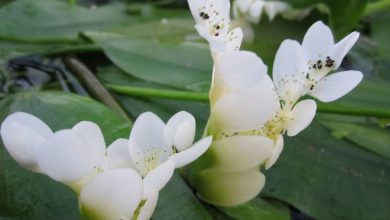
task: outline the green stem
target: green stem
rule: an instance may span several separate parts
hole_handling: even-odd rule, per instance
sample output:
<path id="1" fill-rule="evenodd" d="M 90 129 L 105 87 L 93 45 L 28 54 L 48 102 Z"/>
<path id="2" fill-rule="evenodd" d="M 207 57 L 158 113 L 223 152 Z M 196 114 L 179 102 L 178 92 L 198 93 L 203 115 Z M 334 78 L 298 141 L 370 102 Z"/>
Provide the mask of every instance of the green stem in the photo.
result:
<path id="1" fill-rule="evenodd" d="M 383 10 L 385 10 L 390 8 L 390 0 L 382 0 L 371 3 L 368 3 L 364 11 L 363 15 L 366 15 L 364 16 Z"/>
<path id="2" fill-rule="evenodd" d="M 209 102 L 208 94 L 200 92 L 178 91 L 176 90 L 160 89 L 141 87 L 125 86 L 109 84 L 108 83 L 107 87 L 113 91 L 121 94 L 138 97 L 151 97 L 168 99 L 179 100 L 191 101 L 204 102 Z M 327 113 L 341 114 L 350 115 L 365 116 L 384 117 L 390 117 L 390 109 L 363 108 L 348 107 L 342 106 L 341 108 L 338 104 L 320 103 L 318 105 L 318 112 Z"/>
<path id="3" fill-rule="evenodd" d="M 115 85 L 110 84 L 106 86 L 113 91 L 118 92 L 118 93 L 127 95 L 141 97 L 152 97 L 169 99 L 180 100 L 195 101 L 204 102 L 208 102 L 208 95 L 204 93 L 197 92 L 179 91 L 176 90 L 158 89 L 142 87 L 125 86 Z"/>

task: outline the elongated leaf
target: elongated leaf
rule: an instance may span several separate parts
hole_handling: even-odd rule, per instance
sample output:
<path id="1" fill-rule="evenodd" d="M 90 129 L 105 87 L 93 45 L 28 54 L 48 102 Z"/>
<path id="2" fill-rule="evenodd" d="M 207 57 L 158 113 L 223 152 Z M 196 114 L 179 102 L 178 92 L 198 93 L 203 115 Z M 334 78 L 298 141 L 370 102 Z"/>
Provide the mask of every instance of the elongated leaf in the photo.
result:
<path id="1" fill-rule="evenodd" d="M 160 220 L 182 220 L 180 219 L 193 220 L 203 219 L 206 220 L 212 220 L 211 216 L 194 195 L 190 188 L 186 184 L 183 180 L 178 174 L 174 174 L 168 185 L 160 192 L 160 196 L 156 210 L 152 218 Z"/>
<path id="2" fill-rule="evenodd" d="M 4 39 L 30 42 L 34 41 L 47 42 L 75 42 L 80 41 L 77 34 L 82 31 L 93 30 L 103 30 L 108 28 L 131 20 L 124 12 L 125 4 L 113 4 L 95 9 L 86 8 L 76 5 L 71 5 L 65 1 L 53 0 L 18 0 L 0 8 L 0 39 Z"/>
<path id="3" fill-rule="evenodd" d="M 290 212 L 288 208 L 283 205 L 279 204 L 271 203 L 261 198 L 256 198 L 245 204 L 236 207 L 228 208 L 218 208 L 223 212 L 232 217 L 239 220 L 259 220 L 257 219 L 266 220 L 290 220 Z"/>
<path id="4" fill-rule="evenodd" d="M 188 90 L 203 91 L 207 91 L 209 87 L 211 76 L 212 60 L 206 47 L 197 45 L 181 44 L 177 45 L 169 44 L 162 44 L 154 41 L 140 40 L 113 39 L 103 42 L 103 49 L 106 55 L 119 67 L 129 74 L 137 78 L 174 87 Z"/>
<path id="5" fill-rule="evenodd" d="M 266 174 L 268 180 L 262 194 L 283 200 L 316 219 L 349 220 L 386 220 L 390 214 L 390 189 L 388 185 L 390 178 L 390 161 L 374 154 L 369 153 L 353 144 L 333 138 L 325 128 L 315 122 L 300 135 L 293 138 L 286 138 L 284 150 L 278 162 Z"/>
<path id="6" fill-rule="evenodd" d="M 330 129 L 336 138 L 344 138 L 368 150 L 376 153 L 390 159 L 390 130 L 365 123 L 347 123 L 333 120 L 329 117 L 327 117 L 326 120 L 321 120 L 321 124 Z"/>

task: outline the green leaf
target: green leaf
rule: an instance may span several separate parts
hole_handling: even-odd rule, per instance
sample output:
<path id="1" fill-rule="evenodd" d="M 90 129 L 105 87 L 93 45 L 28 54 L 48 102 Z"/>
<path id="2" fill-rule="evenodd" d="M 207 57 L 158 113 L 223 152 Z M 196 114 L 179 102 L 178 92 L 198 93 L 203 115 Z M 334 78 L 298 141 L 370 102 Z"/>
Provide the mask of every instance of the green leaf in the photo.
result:
<path id="1" fill-rule="evenodd" d="M 179 220 L 183 219 L 190 220 L 196 220 L 200 219 L 205 220 L 212 220 L 212 218 L 205 208 L 204 208 L 200 202 L 194 195 L 190 188 L 186 184 L 182 178 L 177 174 L 175 173 L 170 181 L 163 189 L 160 193 L 160 197 L 155 212 L 152 217 L 152 219 L 161 220 Z"/>
<path id="2" fill-rule="evenodd" d="M 270 202 L 259 197 L 258 197 L 245 204 L 234 207 L 228 208 L 217 208 L 226 214 L 238 220 L 260 220 L 258 219 L 265 220 L 290 220 L 290 213 L 289 209 L 285 206 L 281 204 L 273 202 Z"/>
<path id="3" fill-rule="evenodd" d="M 207 47 L 193 44 L 164 44 L 153 41 L 130 39 L 113 39 L 102 42 L 103 50 L 110 60 L 127 73 L 137 78 L 150 82 L 157 83 L 182 89 L 198 91 L 208 91 L 211 78 L 212 60 Z"/>
<path id="4" fill-rule="evenodd" d="M 390 159 L 390 135 L 389 131 L 385 128 L 380 128 L 371 124 L 367 123 L 348 123 L 340 121 L 336 118 L 331 116 L 328 116 L 320 120 L 321 124 L 330 129 L 334 132 L 342 133 L 341 139 L 342 137 L 372 152 L 374 152 Z"/>
<path id="5" fill-rule="evenodd" d="M 390 189 L 387 185 L 390 181 L 390 161 L 374 154 L 368 152 L 351 143 L 333 138 L 325 128 L 314 121 L 311 126 L 299 135 L 292 138 L 286 138 L 284 150 L 278 162 L 266 173 L 267 181 L 263 195 L 279 199 L 288 203 L 316 219 L 349 220 L 386 220 L 390 214 L 390 199 Z"/>
<path id="6" fill-rule="evenodd" d="M 95 31 L 104 30 L 123 23 L 133 21 L 124 12 L 125 4 L 111 4 L 107 6 L 98 7 L 97 9 L 86 8 L 76 5 L 71 5 L 64 1 L 54 0 L 18 0 L 0 8 L 0 39 L 3 39 L 26 42 L 79 42 L 78 34 L 82 31 Z"/>
<path id="7" fill-rule="evenodd" d="M 340 38 L 352 31 L 357 25 L 363 13 L 367 3 L 367 0 L 345 0 L 341 1 L 337 0 L 329 0 L 325 1 L 319 0 L 290 0 L 289 3 L 295 7 L 300 8 L 306 8 L 311 7 L 318 4 L 325 5 L 329 11 L 329 22 L 334 30 L 336 31 L 336 37 Z"/>

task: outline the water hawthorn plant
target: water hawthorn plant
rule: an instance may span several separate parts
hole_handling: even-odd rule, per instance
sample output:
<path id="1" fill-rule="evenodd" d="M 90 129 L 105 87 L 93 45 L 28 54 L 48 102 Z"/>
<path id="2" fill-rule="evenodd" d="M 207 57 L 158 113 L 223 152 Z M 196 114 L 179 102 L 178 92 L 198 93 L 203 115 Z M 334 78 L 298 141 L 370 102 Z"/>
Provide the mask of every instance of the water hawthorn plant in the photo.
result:
<path id="1" fill-rule="evenodd" d="M 331 30 L 321 22 L 317 22 L 311 26 L 305 35 L 302 43 L 291 40 L 283 41 L 277 52 L 274 62 L 271 80 L 267 73 L 267 67 L 257 55 L 251 52 L 240 50 L 243 35 L 240 28 L 231 29 L 229 0 L 188 0 L 189 5 L 199 34 L 209 42 L 214 63 L 211 88 L 209 93 L 211 113 L 204 134 L 213 136 L 213 142 L 207 153 L 193 165 L 190 175 L 190 181 L 200 197 L 211 204 L 223 206 L 232 206 L 244 203 L 255 197 L 262 189 L 265 183 L 265 176 L 259 171 L 263 167 L 268 170 L 275 163 L 283 149 L 283 135 L 295 136 L 310 124 L 316 114 L 316 102 L 310 96 L 324 102 L 330 102 L 340 98 L 356 87 L 363 77 L 362 73 L 358 71 L 347 71 L 335 72 L 339 67 L 344 57 L 358 39 L 359 33 L 353 32 L 335 44 Z"/>
<path id="2" fill-rule="evenodd" d="M 305 35 L 302 43 L 291 40 L 283 41 L 275 57 L 271 79 L 267 73 L 267 67 L 257 55 L 249 51 L 240 50 L 243 34 L 241 28 L 231 28 L 229 0 L 187 0 L 196 23 L 195 27 L 199 34 L 208 41 L 214 63 L 210 93 L 210 116 L 204 132 L 204 138 L 193 144 L 196 124 L 193 116 L 186 112 L 180 112 L 171 117 L 166 124 L 157 116 L 149 112 L 141 114 L 135 121 L 129 139 L 118 139 L 107 147 L 101 130 L 95 123 L 86 121 L 79 122 L 72 128 L 54 132 L 42 121 L 29 113 L 17 112 L 10 115 L 2 122 L 0 133 L 6 149 L 19 165 L 31 171 L 43 174 L 70 187 L 78 196 L 81 213 L 85 219 L 102 220 L 114 220 L 149 219 L 152 215 L 158 199 L 159 192 L 169 181 L 175 169 L 186 165 L 200 157 L 189 169 L 189 181 L 200 198 L 209 203 L 221 206 L 232 206 L 244 203 L 255 197 L 262 189 L 265 183 L 265 177 L 261 172 L 262 168 L 269 169 L 277 160 L 283 149 L 283 135 L 295 136 L 310 124 L 316 114 L 316 103 L 312 98 L 325 102 L 330 102 L 340 98 L 353 89 L 362 80 L 362 74 L 357 71 L 346 71 L 336 72 L 344 57 L 358 39 L 359 34 L 354 31 L 336 44 L 330 29 L 320 21 L 311 26 Z"/>
<path id="3" fill-rule="evenodd" d="M 129 139 L 118 139 L 106 148 L 103 135 L 99 127 L 93 122 L 83 121 L 76 124 L 73 128 L 61 130 L 54 132 L 42 121 L 33 115 L 22 112 L 16 112 L 5 119 L 1 126 L 1 136 L 7 150 L 19 165 L 31 171 L 47 175 L 54 180 L 63 183 L 71 188 L 78 196 L 81 213 L 85 219 L 98 220 L 127 220 L 134 219 L 143 220 L 150 219 L 156 205 L 159 192 L 172 177 L 174 169 L 185 165 L 193 161 L 206 151 L 210 145 L 212 138 L 208 137 L 204 138 L 192 145 L 195 133 L 195 118 L 187 112 L 180 112 L 174 115 L 166 124 L 158 117 L 152 113 L 148 112 L 141 114 L 134 123 Z"/>

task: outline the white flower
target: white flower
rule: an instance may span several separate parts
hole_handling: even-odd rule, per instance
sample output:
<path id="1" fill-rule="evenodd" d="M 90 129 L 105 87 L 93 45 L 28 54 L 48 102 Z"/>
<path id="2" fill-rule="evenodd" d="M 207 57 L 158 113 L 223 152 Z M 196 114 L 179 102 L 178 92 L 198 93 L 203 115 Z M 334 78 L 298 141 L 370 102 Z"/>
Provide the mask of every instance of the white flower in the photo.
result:
<path id="1" fill-rule="evenodd" d="M 307 77 L 309 82 L 308 86 L 310 91 L 309 94 L 319 99 L 320 101 L 327 102 L 333 101 L 345 95 L 358 85 L 363 76 L 361 72 L 357 71 L 345 71 L 336 73 L 326 76 L 330 71 L 335 70 L 341 65 L 342 60 L 359 38 L 359 32 L 353 32 L 337 43 L 335 45 L 331 30 L 321 22 L 317 22 L 311 26 L 305 35 L 302 44 L 303 49 L 307 55 L 309 67 L 309 72 Z"/>
<path id="2" fill-rule="evenodd" d="M 191 147 L 195 132 L 195 120 L 189 113 L 180 112 L 172 117 L 166 126 L 160 127 L 159 118 L 151 113 L 144 113 L 135 123 L 129 140 L 119 139 L 114 142 L 106 149 L 103 135 L 100 129 L 95 123 L 84 121 L 77 124 L 71 129 L 60 130 L 53 133 L 47 125 L 35 116 L 21 112 L 17 112 L 8 116 L 1 126 L 1 136 L 7 150 L 18 163 L 27 169 L 47 175 L 53 179 L 69 186 L 80 196 L 80 205 L 86 218 L 108 220 L 131 219 L 135 213 L 137 219 L 150 219 L 157 202 L 158 193 L 166 184 L 172 176 L 174 168 L 186 165 L 204 153 L 208 148 L 211 142 L 211 137 L 204 138 Z"/>
<path id="3" fill-rule="evenodd" d="M 166 125 L 164 123 L 161 119 L 151 112 L 147 112 L 140 115 L 135 122 L 132 129 L 129 140 L 129 151 L 136 168 L 142 176 L 146 176 L 149 172 L 165 161 L 172 161 L 176 168 L 189 164 L 203 154 L 208 148 L 212 141 L 212 137 L 208 137 L 204 138 L 193 145 L 192 144 L 195 134 L 195 120 L 193 116 L 187 112 L 182 111 L 171 117 Z"/>
<path id="4" fill-rule="evenodd" d="M 342 60 L 358 39 L 359 33 L 353 32 L 336 44 L 334 44 L 333 36 L 329 28 L 321 22 L 317 22 L 310 27 L 305 36 L 302 45 L 295 41 L 287 40 L 282 43 L 277 53 L 274 64 L 273 78 L 279 94 L 286 103 L 291 102 L 295 103 L 300 97 L 308 94 L 319 99 L 320 101 L 327 102 L 333 101 L 345 95 L 358 85 L 363 76 L 360 71 L 345 71 L 334 73 L 328 76 L 329 72 L 337 69 L 341 64 Z"/>
<path id="5" fill-rule="evenodd" d="M 52 130 L 43 122 L 36 117 L 26 113 L 21 112 L 17 112 L 7 117 L 3 122 L 1 126 L 1 135 L 4 145 L 7 150 L 17 163 L 26 169 L 36 172 L 43 172 L 38 168 L 38 163 L 36 157 L 36 152 L 45 140 L 53 134 Z"/>
<path id="6" fill-rule="evenodd" d="M 279 1 L 254 0 L 235 0 L 233 7 L 233 13 L 235 18 L 240 20 L 243 19 L 249 22 L 256 24 L 260 21 L 262 15 L 263 9 L 268 16 L 269 20 L 273 20 L 276 15 L 284 11 L 290 10 L 291 6 L 285 2 Z"/>
<path id="7" fill-rule="evenodd" d="M 195 27 L 200 35 L 207 40 L 210 44 L 211 49 L 213 53 L 217 53 L 226 51 L 239 50 L 242 40 L 242 30 L 238 28 L 231 30 L 230 13 L 230 4 L 229 0 L 188 0 L 189 7 L 196 23 Z"/>
<path id="8" fill-rule="evenodd" d="M 214 136 L 214 140 L 208 154 L 213 158 L 212 166 L 198 172 L 191 181 L 202 199 L 213 204 L 224 206 L 231 206 L 244 203 L 255 197 L 263 188 L 265 181 L 264 175 L 259 171 L 259 167 L 266 162 L 273 153 L 275 141 L 259 133 L 266 122 L 272 119 L 275 113 L 279 108 L 279 102 L 272 81 L 267 74 L 267 68 L 256 54 L 246 51 L 227 51 L 215 58 L 212 87 L 210 93 L 211 111 L 206 133 Z"/>
<path id="9" fill-rule="evenodd" d="M 88 219 L 101 220 L 114 220 L 131 219 L 134 213 L 138 207 L 142 199 L 142 192 L 143 190 L 142 179 L 136 171 L 128 168 L 121 169 L 110 170 L 98 175 L 85 185 L 82 189 L 80 195 L 80 201 L 82 205 L 82 215 Z"/>

